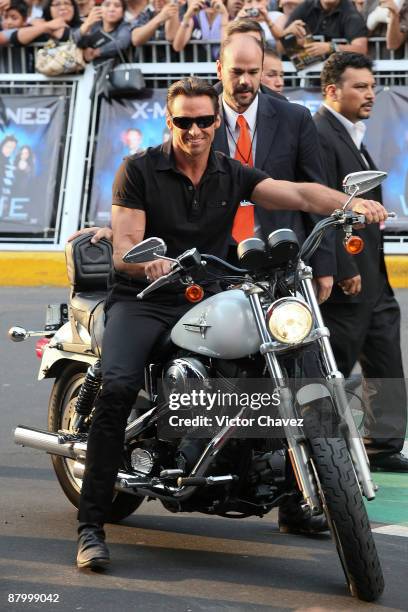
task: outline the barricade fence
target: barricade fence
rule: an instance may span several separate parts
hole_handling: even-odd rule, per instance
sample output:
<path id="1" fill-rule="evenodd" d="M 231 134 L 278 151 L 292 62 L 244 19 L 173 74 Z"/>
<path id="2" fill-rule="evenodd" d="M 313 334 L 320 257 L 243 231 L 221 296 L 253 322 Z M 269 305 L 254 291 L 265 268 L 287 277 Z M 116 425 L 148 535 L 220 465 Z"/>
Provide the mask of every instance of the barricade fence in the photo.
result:
<path id="1" fill-rule="evenodd" d="M 195 63 L 212 62 L 217 58 L 220 43 L 216 41 L 210 42 L 192 41 L 180 52 L 175 52 L 167 41 L 151 41 L 140 47 L 130 47 L 126 55 L 129 62 L 158 64 L 163 63 L 180 63 L 191 62 Z M 10 47 L 5 46 L 0 48 L 0 74 L 8 74 L 35 73 L 35 58 L 37 50 L 42 47 L 44 43 L 33 43 L 22 47 Z M 375 60 L 387 60 L 396 61 L 408 58 L 408 40 L 397 50 L 388 50 L 386 46 L 386 39 L 382 37 L 373 37 L 368 39 L 368 55 Z M 337 43 L 345 43 L 345 39 L 332 39 Z M 288 70 L 295 72 L 293 67 L 288 61 Z M 315 36 L 315 41 L 324 40 L 319 36 Z"/>
<path id="2" fill-rule="evenodd" d="M 94 74 L 92 66 L 88 66 L 83 75 L 51 78 L 28 72 L 0 74 L 0 127 L 4 133 L 0 137 L 0 186 L 2 190 L 0 204 L 0 250 L 62 250 L 68 236 L 80 226 L 105 223 L 109 219 L 111 182 L 115 171 L 125 154 L 132 152 L 131 140 L 142 136 L 142 147 L 159 144 L 165 136 L 165 89 L 178 78 L 194 74 L 216 82 L 213 45 L 197 42 L 179 54 L 180 61 L 174 61 L 169 45 L 155 42 L 135 50 L 139 61 L 134 65 L 142 70 L 149 91 L 145 99 L 107 102 L 104 98 L 91 99 Z M 376 79 L 384 99 L 393 95 L 406 100 L 407 106 L 401 109 L 407 120 L 395 126 L 396 137 L 406 133 L 406 151 L 408 144 L 408 60 L 379 59 L 375 64 Z M 313 113 L 321 103 L 320 92 L 309 89 L 318 86 L 321 63 L 297 74 L 291 62 L 284 62 L 286 78 L 286 93 L 291 101 L 307 105 Z M 407 225 L 396 224 L 392 229 L 393 235 L 387 238 L 387 252 L 392 253 L 408 253 Z M 400 209 L 400 218 L 408 219 L 408 193 L 398 184 L 395 206 Z M 15 142 L 8 145 L 13 149 L 9 160 L 3 160 L 3 147 L 6 136 L 12 136 Z M 390 173 L 395 191 L 395 172 L 401 172 L 402 149 Z M 21 161 L 19 155 L 29 155 L 30 149 L 34 159 L 27 172 L 27 160 Z M 157 61 L 163 53 L 171 62 Z M 388 128 L 385 138 L 391 142 L 392 134 Z M 25 48 L 12 51 L 36 52 Z M 116 116 L 119 107 L 123 115 Z M 387 120 L 383 115 L 382 120 L 383 127 Z M 408 160 L 404 167 L 408 174 Z"/>

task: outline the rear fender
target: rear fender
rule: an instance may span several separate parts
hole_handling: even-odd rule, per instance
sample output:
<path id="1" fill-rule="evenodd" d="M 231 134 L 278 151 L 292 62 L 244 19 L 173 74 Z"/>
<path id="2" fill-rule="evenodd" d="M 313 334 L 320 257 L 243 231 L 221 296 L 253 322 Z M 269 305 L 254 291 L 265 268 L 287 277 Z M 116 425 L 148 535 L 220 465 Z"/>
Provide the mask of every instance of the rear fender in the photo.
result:
<path id="1" fill-rule="evenodd" d="M 63 362 L 81 362 L 88 366 L 96 362 L 97 357 L 92 353 L 89 334 L 83 326 L 77 325 L 77 333 L 74 339 L 71 324 L 68 322 L 58 329 L 48 345 L 45 347 L 38 376 L 38 380 L 55 377 L 60 370 L 60 368 L 64 366 Z"/>

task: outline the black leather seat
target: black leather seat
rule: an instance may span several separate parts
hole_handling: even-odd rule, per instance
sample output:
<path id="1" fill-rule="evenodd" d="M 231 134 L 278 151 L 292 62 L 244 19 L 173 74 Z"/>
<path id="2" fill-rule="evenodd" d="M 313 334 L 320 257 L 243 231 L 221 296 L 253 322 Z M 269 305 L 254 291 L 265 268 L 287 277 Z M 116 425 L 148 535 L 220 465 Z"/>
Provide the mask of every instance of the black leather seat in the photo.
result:
<path id="1" fill-rule="evenodd" d="M 71 285 L 71 295 L 70 306 L 74 318 L 89 331 L 91 317 L 100 303 L 106 298 L 108 277 L 113 265 L 112 252 L 112 244 L 103 238 L 96 244 L 90 243 L 92 233 L 80 236 L 67 244 L 65 251 L 68 277 Z"/>

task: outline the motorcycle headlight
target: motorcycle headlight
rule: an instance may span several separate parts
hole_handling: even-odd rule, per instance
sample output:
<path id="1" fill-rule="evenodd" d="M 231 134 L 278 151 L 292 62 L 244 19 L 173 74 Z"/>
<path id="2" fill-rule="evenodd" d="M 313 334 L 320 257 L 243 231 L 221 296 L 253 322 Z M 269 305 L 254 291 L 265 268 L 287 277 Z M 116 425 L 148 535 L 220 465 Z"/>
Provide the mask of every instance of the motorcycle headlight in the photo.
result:
<path id="1" fill-rule="evenodd" d="M 266 315 L 268 328 L 273 337 L 280 342 L 287 344 L 297 344 L 303 341 L 308 335 L 312 329 L 313 321 L 312 313 L 308 305 L 304 302 L 296 298 L 283 298 L 273 303 L 269 308 Z"/>

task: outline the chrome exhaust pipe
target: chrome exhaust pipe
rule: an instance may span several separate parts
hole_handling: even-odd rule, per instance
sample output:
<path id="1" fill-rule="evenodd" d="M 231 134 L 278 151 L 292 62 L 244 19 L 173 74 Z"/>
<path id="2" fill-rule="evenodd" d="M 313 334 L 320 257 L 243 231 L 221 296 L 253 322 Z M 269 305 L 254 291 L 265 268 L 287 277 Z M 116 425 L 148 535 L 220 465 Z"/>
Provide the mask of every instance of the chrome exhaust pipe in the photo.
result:
<path id="1" fill-rule="evenodd" d="M 63 441 L 63 436 L 58 434 L 38 429 L 19 426 L 15 429 L 14 436 L 14 442 L 20 445 L 42 450 L 50 454 L 57 455 L 73 459 L 85 458 L 86 452 L 86 443 L 69 441 Z"/>

